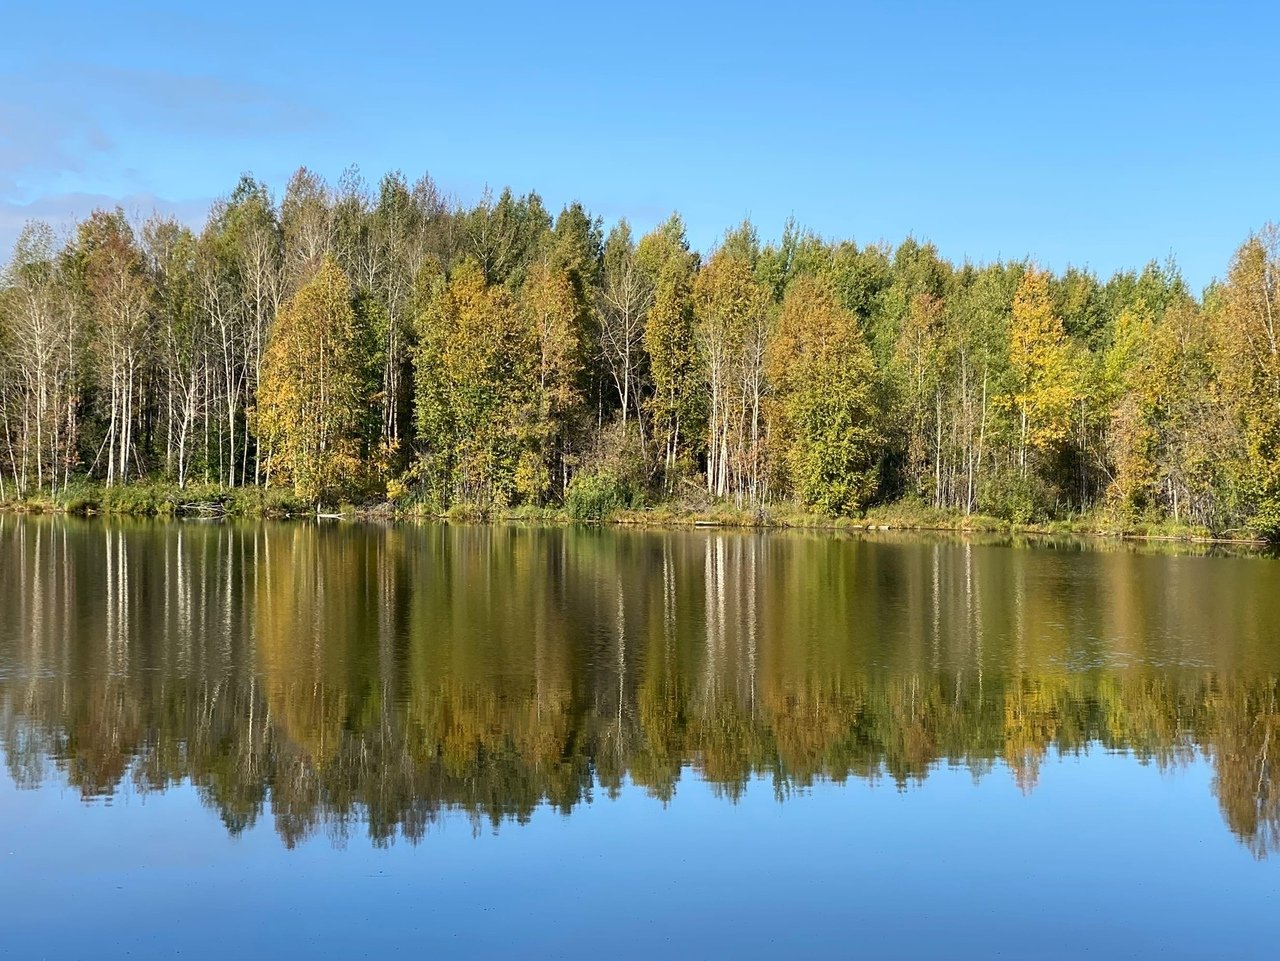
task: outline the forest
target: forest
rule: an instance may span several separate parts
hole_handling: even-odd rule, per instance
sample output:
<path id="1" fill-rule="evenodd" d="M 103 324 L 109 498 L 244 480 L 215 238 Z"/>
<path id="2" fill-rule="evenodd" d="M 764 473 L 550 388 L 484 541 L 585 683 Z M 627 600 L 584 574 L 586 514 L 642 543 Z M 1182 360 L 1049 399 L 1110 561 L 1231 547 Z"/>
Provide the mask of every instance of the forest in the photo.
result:
<path id="1" fill-rule="evenodd" d="M 277 202 L 263 184 L 246 175 L 197 232 L 160 215 L 136 224 L 121 210 L 98 210 L 63 235 L 41 222 L 26 226 L 0 281 L 0 503 L 73 507 L 94 492 L 164 487 L 181 503 L 251 491 L 285 505 L 386 504 L 423 513 L 555 510 L 583 520 L 663 506 L 690 512 L 727 509 L 762 522 L 785 511 L 852 518 L 888 504 L 947 518 L 988 517 L 1022 525 L 1068 520 L 1147 525 L 1225 536 L 1280 537 L 1280 232 L 1270 225 L 1242 241 L 1219 280 L 1193 294 L 1171 261 L 1101 278 L 1082 268 L 1052 274 L 1030 261 L 950 264 L 933 245 L 910 238 L 897 246 L 824 239 L 789 222 L 776 242 L 763 242 L 749 221 L 728 230 L 713 251 L 693 251 L 678 214 L 641 237 L 572 203 L 553 216 L 537 194 L 488 193 L 470 207 L 445 196 L 428 176 L 412 183 L 397 172 L 370 186 L 353 168 L 335 186 L 303 167 Z"/>

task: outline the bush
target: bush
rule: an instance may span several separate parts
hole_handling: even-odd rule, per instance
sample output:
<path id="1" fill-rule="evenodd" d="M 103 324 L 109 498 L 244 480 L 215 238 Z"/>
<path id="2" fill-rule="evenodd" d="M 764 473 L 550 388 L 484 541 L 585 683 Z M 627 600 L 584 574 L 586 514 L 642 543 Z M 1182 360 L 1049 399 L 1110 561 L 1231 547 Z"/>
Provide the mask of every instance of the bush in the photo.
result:
<path id="1" fill-rule="evenodd" d="M 260 488 L 246 487 L 233 490 L 224 494 L 223 506 L 227 516 L 276 518 L 305 513 L 314 513 L 314 506 L 296 496 L 292 488 Z"/>
<path id="2" fill-rule="evenodd" d="M 400 504 L 408 502 L 410 493 L 408 485 L 402 478 L 391 478 L 386 485 L 386 496 L 388 501 L 394 504 Z"/>
<path id="3" fill-rule="evenodd" d="M 625 425 L 615 421 L 602 429 L 595 437 L 592 448 L 581 469 L 570 482 L 565 495 L 565 507 L 571 518 L 577 520 L 600 521 L 623 509 L 641 509 L 646 506 L 651 479 L 651 471 L 634 423 Z"/>
<path id="4" fill-rule="evenodd" d="M 1248 523 L 1250 528 L 1259 536 L 1273 546 L 1280 544 L 1280 498 L 1263 492 L 1262 496 L 1257 497 L 1257 506 Z"/>
<path id="5" fill-rule="evenodd" d="M 984 511 L 1018 525 L 1025 525 L 1052 517 L 1052 507 L 1056 499 L 1054 489 L 1039 477 L 1030 473 L 1025 477 L 1013 472 L 994 476 L 984 484 L 980 492 L 981 505 Z"/>
<path id="6" fill-rule="evenodd" d="M 111 486 L 103 489 L 100 506 L 102 512 L 106 514 L 138 516 L 171 515 L 176 512 L 176 500 L 177 488 L 148 482 L 136 482 L 125 485 Z"/>
<path id="7" fill-rule="evenodd" d="M 85 480 L 76 480 L 61 490 L 57 497 L 58 508 L 70 514 L 86 515 L 99 509 L 101 501 L 102 489 L 98 484 Z"/>
<path id="8" fill-rule="evenodd" d="M 454 502 L 449 508 L 445 514 L 446 519 L 452 523 L 478 523 L 486 520 L 486 511 L 482 506 L 467 502 Z"/>
<path id="9" fill-rule="evenodd" d="M 578 473 L 570 484 L 566 497 L 566 509 L 573 520 L 601 522 L 622 509 L 632 506 L 634 495 L 623 482 L 608 472 Z"/>

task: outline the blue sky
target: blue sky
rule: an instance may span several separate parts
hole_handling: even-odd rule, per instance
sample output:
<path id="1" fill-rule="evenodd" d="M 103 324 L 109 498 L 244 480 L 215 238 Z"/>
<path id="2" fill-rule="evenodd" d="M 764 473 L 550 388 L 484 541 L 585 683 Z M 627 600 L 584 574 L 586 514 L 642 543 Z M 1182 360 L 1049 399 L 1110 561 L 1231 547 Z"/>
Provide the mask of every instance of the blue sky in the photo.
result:
<path id="1" fill-rule="evenodd" d="M 1280 5 L 1229 3 L 933 3 L 613 4 L 251 3 L 17 2 L 6 11 L 0 42 L 0 246 L 7 250 L 25 217 L 65 218 L 116 201 L 139 215 L 158 207 L 199 223 L 210 200 L 229 191 L 242 171 L 252 171 L 277 190 L 302 163 L 333 179 L 354 162 L 371 181 L 390 169 L 431 174 L 448 193 L 471 203 L 486 185 L 538 190 L 552 209 L 577 198 L 608 221 L 625 216 L 643 230 L 678 208 L 696 245 L 707 249 L 728 226 L 749 215 L 765 238 L 776 237 L 789 214 L 824 236 L 896 243 L 909 234 L 933 240 L 952 259 L 1030 256 L 1056 270 L 1073 263 L 1105 273 L 1174 255 L 1195 287 L 1224 272 L 1232 252 L 1250 231 L 1279 216 L 1280 73 L 1273 67 Z"/>

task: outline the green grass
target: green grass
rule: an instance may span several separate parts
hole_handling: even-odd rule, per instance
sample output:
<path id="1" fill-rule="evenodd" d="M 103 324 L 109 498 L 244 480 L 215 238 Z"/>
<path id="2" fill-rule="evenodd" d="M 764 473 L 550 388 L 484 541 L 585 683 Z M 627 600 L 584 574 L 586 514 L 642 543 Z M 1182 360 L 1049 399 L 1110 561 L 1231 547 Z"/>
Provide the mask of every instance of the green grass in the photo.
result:
<path id="1" fill-rule="evenodd" d="M 148 516 L 158 517 L 191 516 L 283 517 L 312 512 L 312 508 L 289 491 L 255 488 L 232 488 L 211 484 L 192 484 L 182 487 L 170 482 L 151 481 L 108 487 L 103 483 L 81 479 L 73 482 L 53 495 L 44 492 L 4 504 L 5 509 L 29 513 L 53 513 L 83 515 Z"/>
<path id="2" fill-rule="evenodd" d="M 813 513 L 794 503 L 776 503 L 758 511 L 704 498 L 668 501 L 641 508 L 616 507 L 588 520 L 598 523 L 651 528 L 714 526 L 718 527 L 864 531 L 868 530 L 933 531 L 967 533 L 1092 536 L 1178 541 L 1255 541 L 1250 531 L 1234 531 L 1216 536 L 1206 528 L 1163 520 L 1125 518 L 1103 510 L 1034 524 L 1017 524 L 998 518 L 935 508 L 912 498 L 875 506 L 859 517 L 839 517 Z M 46 492 L 0 503 L 0 509 L 22 513 L 169 517 L 178 516 L 277 518 L 315 516 L 316 508 L 287 490 L 275 488 L 228 488 L 222 485 L 198 483 L 181 488 L 175 483 L 149 480 L 110 488 L 100 482 L 80 478 L 52 495 Z M 496 520 L 527 523 L 564 524 L 580 521 L 568 507 L 524 505 L 512 508 L 496 508 L 468 503 L 455 503 L 445 513 L 422 501 L 407 499 L 324 508 L 324 513 L 378 519 L 442 519 L 456 524 Z"/>
<path id="3" fill-rule="evenodd" d="M 481 522 L 488 519 L 488 511 L 480 505 L 462 502 L 451 505 L 445 514 L 445 519 L 452 523 L 472 523 Z"/>
<path id="4" fill-rule="evenodd" d="M 517 507 L 507 509 L 501 512 L 500 517 L 504 520 L 516 522 L 558 524 L 570 523 L 572 519 L 567 511 L 563 507 L 551 506 L 521 505 Z"/>

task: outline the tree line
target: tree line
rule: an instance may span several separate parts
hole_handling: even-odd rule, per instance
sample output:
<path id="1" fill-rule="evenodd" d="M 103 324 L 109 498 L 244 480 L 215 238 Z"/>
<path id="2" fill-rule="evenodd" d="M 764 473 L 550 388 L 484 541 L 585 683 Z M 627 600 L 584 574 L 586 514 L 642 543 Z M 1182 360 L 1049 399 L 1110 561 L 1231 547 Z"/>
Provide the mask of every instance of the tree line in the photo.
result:
<path id="1" fill-rule="evenodd" d="M 731 229 L 707 256 L 692 250 L 678 214 L 639 238 L 624 220 L 609 227 L 576 202 L 552 216 L 536 193 L 485 195 L 471 207 L 447 199 L 427 176 L 413 184 L 393 173 L 372 188 L 353 170 L 333 186 L 305 168 L 294 174 L 278 204 L 263 184 L 245 176 L 197 232 L 162 216 L 134 225 L 121 210 L 95 212 L 63 238 L 39 222 L 24 229 L 0 285 L 0 499 L 55 494 L 86 477 L 114 486 L 138 480 L 289 488 L 308 503 L 345 498 L 489 509 L 562 504 L 582 518 L 669 501 L 761 511 L 780 503 L 823 514 L 855 514 L 874 504 L 902 500 L 958 514 L 983 513 L 1023 523 L 1095 513 L 1142 521 L 1280 535 L 1280 232 L 1268 226 L 1240 245 L 1224 278 L 1194 296 L 1172 262 L 1101 278 L 1080 268 L 1053 274 L 1028 261 L 950 264 L 930 243 L 870 244 L 826 240 L 789 222 L 778 242 L 762 242 L 750 222 Z"/>

